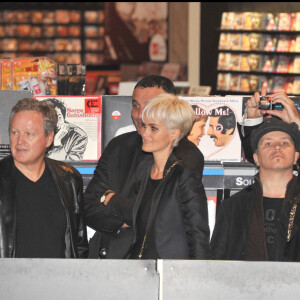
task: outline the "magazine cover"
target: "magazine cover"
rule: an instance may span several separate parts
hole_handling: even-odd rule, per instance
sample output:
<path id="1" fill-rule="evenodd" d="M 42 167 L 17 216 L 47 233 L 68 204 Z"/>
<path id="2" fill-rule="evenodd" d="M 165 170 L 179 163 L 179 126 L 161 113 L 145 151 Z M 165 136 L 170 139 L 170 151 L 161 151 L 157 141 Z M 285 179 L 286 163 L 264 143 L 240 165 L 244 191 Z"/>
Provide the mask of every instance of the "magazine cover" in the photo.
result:
<path id="1" fill-rule="evenodd" d="M 261 90 L 262 88 L 268 91 L 266 92 L 269 93 L 271 92 L 272 82 L 272 78 L 270 77 L 264 76 L 260 76 L 260 83 L 259 85 Z"/>
<path id="2" fill-rule="evenodd" d="M 242 118 L 242 109 L 243 97 L 239 96 L 229 96 L 227 97 L 179 97 L 186 100 L 192 105 L 196 115 L 196 120 L 189 136 L 188 137 L 202 152 L 206 161 L 241 162 L 241 144 L 238 132 L 235 124 Z"/>
<path id="3" fill-rule="evenodd" d="M 300 53 L 300 35 L 297 35 L 296 40 L 295 46 L 295 50 L 293 51 Z"/>
<path id="4" fill-rule="evenodd" d="M 243 92 L 250 92 L 250 80 L 249 75 L 241 75 L 240 84 L 240 91 Z"/>
<path id="5" fill-rule="evenodd" d="M 232 74 L 230 74 L 230 78 L 229 89 L 231 91 L 239 91 L 240 89 L 240 75 Z"/>
<path id="6" fill-rule="evenodd" d="M 54 105 L 58 116 L 58 121 L 57 126 L 58 130 L 55 135 L 53 145 L 48 151 L 47 156 L 54 159 L 64 161 L 72 161 L 79 162 L 96 161 L 99 159 L 101 152 L 101 96 L 54 96 L 50 97 L 42 96 L 35 96 L 36 100 L 48 102 Z"/>
<path id="7" fill-rule="evenodd" d="M 291 52 L 295 52 L 296 42 L 296 40 L 297 36 L 295 35 L 291 36 L 290 39 L 289 50 L 287 51 Z"/>
<path id="8" fill-rule="evenodd" d="M 250 49 L 250 34 L 246 33 L 242 34 L 241 50 L 245 51 L 249 51 Z"/>
<path id="9" fill-rule="evenodd" d="M 241 34 L 239 33 L 231 33 L 230 36 L 230 49 L 233 50 L 240 50 L 241 48 Z"/>
<path id="10" fill-rule="evenodd" d="M 277 39 L 277 38 L 271 35 L 264 35 L 263 41 L 263 45 L 262 49 L 265 51 L 270 52 L 274 52 L 276 47 Z"/>
<path id="11" fill-rule="evenodd" d="M 240 59 L 241 55 L 237 54 L 231 54 L 230 58 L 229 69 L 229 70 L 234 71 L 239 71 L 240 69 Z"/>
<path id="12" fill-rule="evenodd" d="M 289 31 L 291 29 L 292 17 L 290 13 L 279 13 L 278 18 L 278 30 L 281 31 Z"/>
<path id="13" fill-rule="evenodd" d="M 295 56 L 294 61 L 293 69 L 293 73 L 300 73 L 300 56 Z"/>
<path id="14" fill-rule="evenodd" d="M 256 72 L 260 70 L 260 64 L 261 56 L 257 54 L 250 54 L 248 57 L 249 63 L 249 67 L 251 72 Z"/>
<path id="15" fill-rule="evenodd" d="M 270 13 L 266 13 L 264 16 L 263 24 L 263 28 L 261 29 L 270 30 L 277 30 L 277 28 L 278 18 L 276 14 Z"/>
<path id="16" fill-rule="evenodd" d="M 11 111 L 13 107 L 18 101 L 19 100 L 25 98 L 32 98 L 33 94 L 29 91 L 0 91 L 0 107 L 1 105 L 0 114 L 0 160 L 9 154 L 10 154 L 9 130 L 9 118 Z"/>
<path id="17" fill-rule="evenodd" d="M 230 34 L 228 33 L 222 33 L 220 34 L 219 45 L 219 50 L 230 50 L 230 43 L 229 45 Z"/>
<path id="18" fill-rule="evenodd" d="M 252 28 L 252 12 L 244 12 L 244 28 L 242 29 L 247 30 L 251 30 Z"/>
<path id="19" fill-rule="evenodd" d="M 233 12 L 223 12 L 222 14 L 221 25 L 221 29 L 233 29 L 233 22 L 235 13 Z"/>
<path id="20" fill-rule="evenodd" d="M 290 37 L 287 35 L 285 35 L 281 34 L 278 39 L 276 51 L 279 52 L 288 52 L 289 50 L 290 41 Z"/>
<path id="21" fill-rule="evenodd" d="M 295 76 L 293 86 L 293 93 L 297 95 L 300 95 L 300 76 Z"/>
<path id="22" fill-rule="evenodd" d="M 274 58 L 273 56 L 265 55 L 262 58 L 262 72 L 273 72 L 274 66 Z"/>
<path id="23" fill-rule="evenodd" d="M 230 74 L 228 73 L 218 73 L 217 82 L 217 90 L 221 90 L 225 91 L 230 89 L 229 88 Z"/>
<path id="24" fill-rule="evenodd" d="M 259 90 L 259 84 L 260 80 L 259 76 L 255 75 L 250 75 L 249 78 L 249 86 L 250 92 L 255 92 Z"/>
<path id="25" fill-rule="evenodd" d="M 240 71 L 244 71 L 246 72 L 250 71 L 250 63 L 248 58 L 248 54 L 241 54 L 240 63 Z"/>
<path id="26" fill-rule="evenodd" d="M 286 79 L 285 92 L 288 94 L 293 94 L 294 92 L 294 77 L 289 77 Z"/>
<path id="27" fill-rule="evenodd" d="M 220 70 L 229 70 L 230 58 L 231 54 L 230 53 L 226 53 L 220 52 L 218 56 L 218 64 L 217 69 Z"/>
<path id="28" fill-rule="evenodd" d="M 257 33 L 251 33 L 250 38 L 250 50 L 252 51 L 256 51 L 260 50 L 260 47 L 262 35 Z"/>
<path id="29" fill-rule="evenodd" d="M 278 58 L 277 62 L 276 71 L 278 73 L 288 73 L 289 71 L 290 63 L 290 59 L 289 57 L 284 55 L 280 55 Z"/>
<path id="30" fill-rule="evenodd" d="M 236 30 L 240 30 L 244 28 L 244 13 L 240 13 L 236 12 L 234 14 L 233 25 L 233 29 Z"/>
<path id="31" fill-rule="evenodd" d="M 273 78 L 273 82 L 272 86 L 271 93 L 275 93 L 285 91 L 286 82 L 286 78 L 282 76 L 277 76 Z"/>
<path id="32" fill-rule="evenodd" d="M 254 12 L 252 15 L 252 30 L 258 30 L 262 29 L 262 20 L 263 14 L 258 12 Z"/>
<path id="33" fill-rule="evenodd" d="M 289 30 L 296 31 L 300 31 L 300 12 L 295 12 L 297 13 L 293 13 L 292 22 L 291 29 Z"/>

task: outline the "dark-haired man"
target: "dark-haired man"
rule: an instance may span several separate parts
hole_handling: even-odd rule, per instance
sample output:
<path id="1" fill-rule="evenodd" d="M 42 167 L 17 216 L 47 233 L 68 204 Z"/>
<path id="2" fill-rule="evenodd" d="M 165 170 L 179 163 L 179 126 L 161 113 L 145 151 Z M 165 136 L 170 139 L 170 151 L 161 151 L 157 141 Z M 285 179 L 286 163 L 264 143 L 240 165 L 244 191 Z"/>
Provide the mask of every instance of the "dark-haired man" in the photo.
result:
<path id="1" fill-rule="evenodd" d="M 175 94 L 175 87 L 170 79 L 157 75 L 149 75 L 140 80 L 135 86 L 132 97 L 132 105 L 131 116 L 137 131 L 126 133 L 116 137 L 109 142 L 102 155 L 97 165 L 94 175 L 89 184 L 85 192 L 85 212 L 87 225 L 93 228 L 97 229 L 97 211 L 99 209 L 101 198 L 106 204 L 108 201 L 108 207 L 114 209 L 114 203 L 118 203 L 125 206 L 128 202 L 128 198 L 134 196 L 134 174 L 138 165 L 148 154 L 142 151 L 142 137 L 141 139 L 142 121 L 141 116 L 146 103 L 154 97 L 160 94 L 165 93 Z M 101 241 L 106 240 L 106 236 L 102 235 L 101 240 L 99 232 L 94 236 L 90 243 L 90 257 L 99 257 L 98 251 L 100 247 L 100 256 L 104 258 L 123 258 L 126 253 L 131 242 L 132 237 L 130 229 L 122 229 L 117 239 L 112 239 L 107 252 L 108 242 L 105 247 Z M 203 155 L 197 147 L 185 137 L 176 148 L 176 154 L 177 158 L 182 160 L 184 165 L 198 171 L 202 176 L 204 164 L 204 160 Z M 123 216 L 126 223 L 132 216 Z"/>
<path id="2" fill-rule="evenodd" d="M 255 183 L 230 197 L 222 202 L 218 212 L 217 218 L 211 242 L 212 259 L 231 260 L 274 261 L 300 261 L 300 212 L 299 208 L 300 200 L 300 185 L 297 179 L 293 174 L 293 166 L 299 157 L 300 139 L 297 123 L 290 124 L 273 117 L 268 119 L 260 126 L 251 133 L 251 144 L 254 162 L 259 168 L 259 172 L 255 177 Z"/>
<path id="3" fill-rule="evenodd" d="M 211 110 L 210 115 L 209 127 L 207 133 L 214 141 L 216 147 L 223 147 L 229 142 L 233 135 L 235 130 L 236 124 L 236 118 L 234 112 L 230 108 L 226 106 L 222 106 Z"/>

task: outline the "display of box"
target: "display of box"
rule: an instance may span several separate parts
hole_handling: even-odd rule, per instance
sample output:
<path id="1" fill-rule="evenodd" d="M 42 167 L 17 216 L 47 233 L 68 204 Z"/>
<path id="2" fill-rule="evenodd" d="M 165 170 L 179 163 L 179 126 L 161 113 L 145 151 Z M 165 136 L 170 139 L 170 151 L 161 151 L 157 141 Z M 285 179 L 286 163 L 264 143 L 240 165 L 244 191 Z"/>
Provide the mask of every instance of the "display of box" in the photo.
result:
<path id="1" fill-rule="evenodd" d="M 54 105 L 58 116 L 58 121 L 57 126 L 58 130 L 55 135 L 53 145 L 48 152 L 47 156 L 54 159 L 64 161 L 73 161 L 80 162 L 97 161 L 101 154 L 101 121 L 102 117 L 101 110 L 101 96 L 57 96 L 53 97 L 35 96 L 36 99 L 40 101 L 45 101 Z"/>

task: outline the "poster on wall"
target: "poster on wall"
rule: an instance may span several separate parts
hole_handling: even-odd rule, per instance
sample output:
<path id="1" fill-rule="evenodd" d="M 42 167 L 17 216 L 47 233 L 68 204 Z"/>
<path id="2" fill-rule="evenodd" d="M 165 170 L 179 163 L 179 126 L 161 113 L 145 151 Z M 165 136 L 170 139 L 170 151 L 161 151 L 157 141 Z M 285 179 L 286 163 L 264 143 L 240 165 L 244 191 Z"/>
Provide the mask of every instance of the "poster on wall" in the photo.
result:
<path id="1" fill-rule="evenodd" d="M 46 155 L 53 159 L 71 162 L 79 162 L 96 161 L 99 159 L 101 152 L 101 96 L 55 96 L 51 97 L 41 96 L 36 96 L 35 98 L 40 101 L 45 101 L 54 105 L 58 116 L 57 131 L 55 135 L 53 144 Z"/>
<path id="2" fill-rule="evenodd" d="M 230 96 L 226 97 L 180 97 L 186 100 L 192 105 L 196 115 L 195 123 L 188 137 L 202 152 L 206 161 L 239 162 L 241 162 L 241 143 L 236 124 L 242 119 L 242 113 L 243 97 L 239 96 Z"/>
<path id="3" fill-rule="evenodd" d="M 105 40 L 107 52 L 106 55 L 106 60 L 109 64 L 113 62 L 118 63 L 124 62 L 139 63 L 146 61 L 151 61 L 166 62 L 168 59 L 168 2 L 105 2 Z"/>

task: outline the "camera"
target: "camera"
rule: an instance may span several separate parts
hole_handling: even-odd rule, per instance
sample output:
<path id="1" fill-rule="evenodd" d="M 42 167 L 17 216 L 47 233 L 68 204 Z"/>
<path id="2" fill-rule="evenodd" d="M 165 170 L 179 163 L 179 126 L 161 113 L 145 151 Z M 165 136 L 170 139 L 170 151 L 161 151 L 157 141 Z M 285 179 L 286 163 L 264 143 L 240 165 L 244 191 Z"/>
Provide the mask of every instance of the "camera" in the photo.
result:
<path id="1" fill-rule="evenodd" d="M 259 109 L 264 110 L 282 110 L 284 108 L 282 104 L 280 103 L 273 104 L 270 96 L 260 96 L 259 107 Z"/>

